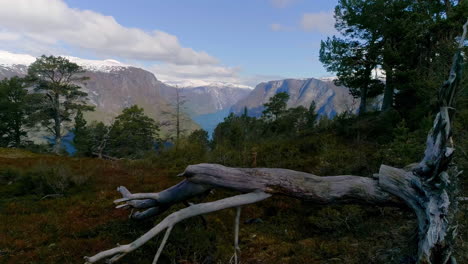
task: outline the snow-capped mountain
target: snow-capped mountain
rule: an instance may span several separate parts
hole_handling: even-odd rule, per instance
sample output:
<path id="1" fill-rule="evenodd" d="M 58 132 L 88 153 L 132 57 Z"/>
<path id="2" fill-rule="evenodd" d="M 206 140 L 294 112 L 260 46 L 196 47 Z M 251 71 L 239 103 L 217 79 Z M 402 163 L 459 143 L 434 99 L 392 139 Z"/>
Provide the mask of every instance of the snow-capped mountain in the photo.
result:
<path id="1" fill-rule="evenodd" d="M 254 116 L 260 116 L 264 108 L 263 104 L 267 103 L 271 97 L 280 92 L 287 92 L 290 98 L 287 104 L 290 107 L 304 106 L 309 107 L 313 101 L 316 103 L 316 109 L 319 114 L 331 117 L 344 111 L 356 111 L 358 103 L 349 93 L 348 89 L 334 84 L 331 78 L 322 80 L 312 78 L 307 79 L 287 79 L 260 83 L 248 96 L 238 102 L 231 108 L 231 112 L 238 114 L 242 113 L 245 107 L 247 107 L 249 115 Z"/>
<path id="2" fill-rule="evenodd" d="M 179 88 L 190 88 L 205 87 L 232 88 L 253 89 L 253 87 L 241 84 L 238 84 L 226 82 L 211 82 L 200 80 L 194 80 L 172 81 L 167 81 L 163 80 L 161 81 L 168 85 Z"/>
<path id="3" fill-rule="evenodd" d="M 106 72 L 117 71 L 132 67 L 115 60 L 110 59 L 106 60 L 94 60 L 84 59 L 76 57 L 70 56 L 61 56 L 66 58 L 70 61 L 75 63 L 83 67 L 86 71 Z M 33 63 L 36 59 L 36 57 L 26 54 L 18 54 L 0 50 L 0 67 L 9 68 L 15 68 L 24 66 L 28 66 Z"/>
<path id="4" fill-rule="evenodd" d="M 184 88 L 178 88 L 180 97 L 182 98 L 184 102 L 183 106 L 188 114 L 193 117 L 206 114 L 214 113 L 224 109 L 228 109 L 238 101 L 242 99 L 249 94 L 251 90 L 242 88 L 225 86 L 200 86 L 202 87 Z M 176 96 L 175 91 L 171 86 L 170 89 L 163 89 L 163 97 L 170 101 L 174 101 Z"/>
<path id="5" fill-rule="evenodd" d="M 152 73 L 145 70 L 127 65 L 114 60 L 89 60 L 73 57 L 64 56 L 86 69 L 84 75 L 90 78 L 86 83 L 82 84 L 83 88 L 88 94 L 89 103 L 96 106 L 96 110 L 85 114 L 88 121 L 94 120 L 108 122 L 120 113 L 123 108 L 136 104 L 144 108 L 146 113 L 157 121 L 166 121 L 171 116 L 162 114 L 175 111 L 172 103 L 162 96 L 162 90 L 166 91 L 176 89 L 166 85 L 158 80 Z M 4 51 L 0 51 L 0 79 L 27 75 L 27 66 L 34 62 L 36 58 L 32 56 L 24 54 L 16 54 Z M 188 122 L 186 122 L 184 129 L 191 130 L 199 128 L 191 119 L 187 118 Z"/>
<path id="6" fill-rule="evenodd" d="M 120 71 L 132 67 L 132 66 L 124 64 L 116 60 L 109 59 L 105 60 L 92 60 L 82 59 L 77 57 L 67 56 L 62 56 L 73 62 L 81 66 L 88 71 L 105 72 Z"/>

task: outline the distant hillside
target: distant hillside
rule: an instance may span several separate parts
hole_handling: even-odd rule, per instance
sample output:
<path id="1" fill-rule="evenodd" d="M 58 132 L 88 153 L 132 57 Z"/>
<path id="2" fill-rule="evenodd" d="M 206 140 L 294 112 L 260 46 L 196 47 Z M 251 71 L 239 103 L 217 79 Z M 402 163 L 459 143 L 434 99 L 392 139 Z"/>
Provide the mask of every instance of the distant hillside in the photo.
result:
<path id="1" fill-rule="evenodd" d="M 267 103 L 271 97 L 280 92 L 287 92 L 290 96 L 288 103 L 288 107 L 293 107 L 302 106 L 309 107 L 313 100 L 315 101 L 318 113 L 330 117 L 342 112 L 347 111 L 355 112 L 358 106 L 358 101 L 354 100 L 345 87 L 336 86 L 331 80 L 322 80 L 311 78 L 307 79 L 287 79 L 260 83 L 249 95 L 232 106 L 231 111 L 237 114 L 241 114 L 247 106 L 249 116 L 260 116 L 264 108 L 263 104 Z"/>
<path id="2" fill-rule="evenodd" d="M 222 122 L 229 113 L 232 105 L 248 96 L 252 90 L 246 86 L 220 82 L 212 83 L 206 83 L 201 86 L 196 86 L 202 83 L 198 83 L 170 82 L 169 84 L 174 85 L 179 87 L 179 95 L 185 103 L 183 105 L 184 111 L 202 128 L 211 134 L 218 123 Z M 174 88 L 168 85 L 162 88 L 162 96 L 168 101 L 174 101 L 176 96 Z"/>
<path id="3" fill-rule="evenodd" d="M 185 101 L 184 106 L 188 114 L 192 117 L 214 113 L 230 107 L 240 100 L 245 98 L 251 91 L 250 89 L 235 87 L 237 86 L 213 86 L 208 86 L 179 88 L 180 96 L 184 98 Z M 175 92 L 173 89 L 169 89 L 164 93 L 164 97 L 169 101 L 174 100 Z"/>

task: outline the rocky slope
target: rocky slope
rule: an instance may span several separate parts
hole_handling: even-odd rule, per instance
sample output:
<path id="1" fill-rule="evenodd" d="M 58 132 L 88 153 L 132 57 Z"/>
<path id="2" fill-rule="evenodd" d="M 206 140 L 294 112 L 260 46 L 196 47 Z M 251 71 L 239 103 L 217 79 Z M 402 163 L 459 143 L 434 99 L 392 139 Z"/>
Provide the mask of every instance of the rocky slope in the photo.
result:
<path id="1" fill-rule="evenodd" d="M 303 106 L 308 107 L 315 100 L 317 112 L 322 115 L 332 117 L 338 113 L 345 111 L 356 111 L 358 103 L 349 93 L 347 88 L 336 86 L 331 79 L 320 80 L 318 79 L 311 78 L 307 79 L 289 79 L 266 82 L 258 84 L 255 88 L 249 95 L 232 106 L 231 111 L 237 114 L 241 114 L 246 106 L 250 116 L 260 116 L 264 108 L 263 104 L 267 103 L 271 97 L 280 92 L 287 92 L 290 96 L 288 103 L 288 107 L 292 107 Z"/>
<path id="2" fill-rule="evenodd" d="M 245 98 L 251 91 L 250 89 L 243 88 L 233 85 L 211 84 L 206 86 L 190 87 L 179 88 L 180 96 L 185 100 L 184 106 L 187 113 L 192 117 L 214 113 L 226 109 L 228 109 L 238 101 Z M 175 96 L 175 91 L 172 89 L 165 89 L 164 96 L 169 101 L 173 101 Z"/>

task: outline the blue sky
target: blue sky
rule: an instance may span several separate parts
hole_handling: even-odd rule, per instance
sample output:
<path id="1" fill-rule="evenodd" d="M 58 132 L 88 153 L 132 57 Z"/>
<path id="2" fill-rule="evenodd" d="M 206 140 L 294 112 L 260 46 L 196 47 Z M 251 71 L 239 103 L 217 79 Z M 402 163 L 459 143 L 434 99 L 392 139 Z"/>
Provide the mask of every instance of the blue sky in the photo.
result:
<path id="1" fill-rule="evenodd" d="M 140 0 L 136 1 L 116 0 L 0 0 L 0 49 L 37 55 L 41 53 L 56 53 L 91 59 L 116 59 L 123 62 L 143 67 L 154 72 L 159 79 L 171 81 L 188 80 L 224 81 L 254 85 L 258 82 L 273 79 L 290 77 L 294 78 L 331 76 L 323 68 L 318 59 L 318 52 L 320 40 L 334 34 L 332 10 L 336 4 L 336 0 L 167 0 Z"/>

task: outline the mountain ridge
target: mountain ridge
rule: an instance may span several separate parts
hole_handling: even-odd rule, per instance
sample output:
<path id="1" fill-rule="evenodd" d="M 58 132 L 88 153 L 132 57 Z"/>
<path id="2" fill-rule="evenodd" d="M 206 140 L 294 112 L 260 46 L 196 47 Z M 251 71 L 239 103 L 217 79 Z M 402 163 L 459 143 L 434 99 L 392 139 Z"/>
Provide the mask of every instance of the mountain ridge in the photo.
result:
<path id="1" fill-rule="evenodd" d="M 288 78 L 290 79 L 277 80 L 261 83 L 256 86 L 247 97 L 239 101 L 231 107 L 231 112 L 237 114 L 241 114 L 246 106 L 249 115 L 254 116 L 260 116 L 264 108 L 263 105 L 268 102 L 271 97 L 278 93 L 283 92 L 288 93 L 290 97 L 287 103 L 288 108 L 300 106 L 309 107 L 313 101 L 316 105 L 316 111 L 321 115 L 325 115 L 330 118 L 341 112 L 347 111 L 356 112 L 358 103 L 349 93 L 348 89 L 342 86 L 337 86 L 333 83 L 332 78 L 327 78 L 323 80 L 314 78 L 298 79 Z"/>
<path id="2" fill-rule="evenodd" d="M 166 100 L 162 95 L 162 90 L 175 89 L 166 85 L 157 79 L 154 74 L 143 69 L 124 64 L 114 60 L 88 60 L 75 57 L 63 56 L 83 67 L 87 71 L 83 74 L 91 79 L 80 85 L 84 91 L 88 93 L 89 103 L 96 107 L 96 111 L 92 112 L 85 112 L 85 118 L 89 121 L 100 121 L 108 123 L 121 112 L 123 108 L 136 104 L 144 108 L 147 115 L 158 121 L 166 123 L 169 118 L 162 113 L 175 111 L 172 103 Z M 0 78 L 10 78 L 14 76 L 25 76 L 27 73 L 27 67 L 37 59 L 32 56 L 24 54 L 16 54 L 3 51 L 0 51 Z M 200 127 L 188 117 L 185 126 L 188 131 L 192 131 Z M 161 127 L 163 134 L 167 132 L 168 129 Z"/>

